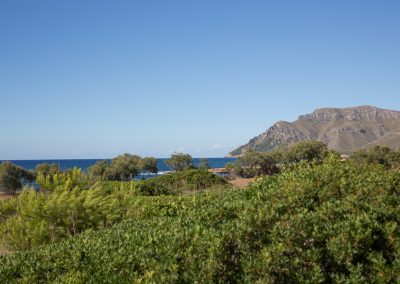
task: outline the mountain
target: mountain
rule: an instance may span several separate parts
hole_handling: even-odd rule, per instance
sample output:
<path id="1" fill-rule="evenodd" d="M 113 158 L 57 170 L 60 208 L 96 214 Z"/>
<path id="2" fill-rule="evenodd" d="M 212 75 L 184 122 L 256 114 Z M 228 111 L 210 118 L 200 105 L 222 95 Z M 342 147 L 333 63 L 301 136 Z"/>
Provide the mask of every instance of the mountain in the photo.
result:
<path id="1" fill-rule="evenodd" d="M 237 156 L 243 154 L 246 150 L 251 149 L 262 152 L 272 150 L 278 147 L 291 144 L 295 142 L 306 140 L 315 140 L 322 141 L 327 144 L 329 148 L 344 154 L 364 148 L 372 147 L 376 145 L 387 146 L 396 149 L 400 147 L 400 111 L 382 109 L 372 106 L 359 106 L 347 108 L 325 108 L 317 109 L 310 114 L 303 115 L 293 122 L 279 121 L 262 134 L 253 138 L 246 144 L 229 153 L 228 156 Z"/>

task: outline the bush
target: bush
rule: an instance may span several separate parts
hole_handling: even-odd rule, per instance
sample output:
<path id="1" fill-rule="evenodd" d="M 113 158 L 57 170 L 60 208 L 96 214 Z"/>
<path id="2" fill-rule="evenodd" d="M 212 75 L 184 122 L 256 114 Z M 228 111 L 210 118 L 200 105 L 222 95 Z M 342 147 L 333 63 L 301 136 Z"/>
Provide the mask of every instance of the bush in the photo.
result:
<path id="1" fill-rule="evenodd" d="M 229 171 L 233 172 L 234 174 L 245 178 L 249 178 L 264 175 L 269 175 L 276 174 L 280 172 L 279 164 L 281 160 L 281 152 L 274 152 L 262 153 L 251 150 L 249 150 L 242 156 L 238 158 L 236 162 L 228 164 L 226 167 Z"/>
<path id="2" fill-rule="evenodd" d="M 52 176 L 57 173 L 60 173 L 61 171 L 60 167 L 59 165 L 55 163 L 51 164 L 45 163 L 40 163 L 42 164 L 38 164 L 35 169 L 35 173 L 38 174 L 40 173 L 44 175 L 45 176 L 49 175 Z"/>
<path id="3" fill-rule="evenodd" d="M 400 168 L 400 151 L 395 151 L 387 147 L 376 146 L 368 150 L 362 150 L 354 152 L 350 155 L 350 159 L 351 159 L 357 163 L 361 163 L 378 164 L 382 165 L 388 169 L 391 168 Z"/>
<path id="4" fill-rule="evenodd" d="M 105 193 L 109 194 L 113 194 L 119 191 L 124 192 L 128 192 L 133 195 L 139 194 L 138 193 L 138 182 L 136 181 L 102 181 L 95 184 L 95 187 L 99 187 Z"/>
<path id="5" fill-rule="evenodd" d="M 103 283 L 123 283 L 142 282 L 165 283 L 213 283 L 217 282 L 272 283 L 319 283 L 323 282 L 374 283 L 398 282 L 400 273 L 400 174 L 374 165 L 356 165 L 349 162 L 342 162 L 331 156 L 322 165 L 301 163 L 279 175 L 265 177 L 244 190 L 226 191 L 222 194 L 208 192 L 195 196 L 138 198 L 141 210 L 135 212 L 142 217 L 122 222 L 107 230 L 85 233 L 61 242 L 32 251 L 0 256 L 0 283 L 16 282 Z"/>
<path id="6" fill-rule="evenodd" d="M 302 161 L 311 162 L 315 161 L 321 163 L 329 153 L 334 154 L 333 151 L 329 151 L 327 147 L 323 142 L 317 141 L 302 141 L 292 145 L 268 152 L 259 152 L 252 150 L 245 151 L 245 154 L 238 158 L 237 161 L 231 164 L 227 165 L 227 169 L 239 176 L 246 178 L 248 178 L 266 175 L 271 175 L 279 173 L 281 171 L 282 165 L 291 166 Z"/>
<path id="7" fill-rule="evenodd" d="M 189 191 L 199 191 L 204 190 L 213 186 L 222 185 L 227 185 L 227 182 L 222 178 L 206 170 L 186 170 L 160 176 L 142 181 L 139 182 L 138 186 L 140 195 L 145 195 L 151 196 L 160 195 L 165 195 L 178 194 Z"/>
<path id="8" fill-rule="evenodd" d="M 43 173 L 39 172 L 36 179 L 37 184 L 39 184 L 40 188 L 49 191 L 53 191 L 58 189 L 61 190 L 71 190 L 77 187 L 81 189 L 87 188 L 90 186 L 86 176 L 82 171 L 82 170 L 78 168 L 73 169 L 64 171 L 65 172 L 59 172 L 52 175 L 44 175 Z"/>
<path id="9" fill-rule="evenodd" d="M 314 161 L 321 162 L 327 157 L 328 151 L 327 145 L 320 141 L 303 141 L 290 145 L 287 149 L 283 150 L 283 161 L 289 164 L 297 163 L 302 161 L 306 161 L 310 162 Z"/>
<path id="10" fill-rule="evenodd" d="M 0 224 L 4 221 L 9 217 L 15 214 L 17 210 L 17 199 L 15 198 L 11 198 L 13 199 L 5 200 L 0 200 Z"/>
<path id="11" fill-rule="evenodd" d="M 32 189 L 26 189 L 14 199 L 0 203 L 0 213 L 2 213 L 2 218 L 0 218 L 0 241 L 1 247 L 13 250 L 25 250 L 37 246 L 58 241 L 65 238 L 76 235 L 90 229 L 106 228 L 118 221 L 123 220 L 127 207 L 127 201 L 129 196 L 129 192 L 122 188 L 119 190 L 114 190 L 112 194 L 103 189 L 100 185 L 96 185 L 89 190 L 82 190 L 77 187 L 70 190 L 57 189 L 50 194 L 36 192 Z"/>
<path id="12" fill-rule="evenodd" d="M 105 181 L 99 182 L 88 188 L 86 183 L 80 183 L 81 177 L 81 171 L 73 170 L 71 174 L 65 173 L 56 174 L 48 178 L 47 188 L 52 190 L 46 193 L 38 192 L 27 188 L 14 199 L 0 202 L 0 247 L 10 250 L 26 250 L 41 245 L 55 242 L 81 233 L 90 230 L 105 228 L 115 223 L 123 220 L 133 215 L 137 217 L 135 206 L 139 195 L 161 195 L 176 194 L 188 190 L 198 191 L 212 186 L 225 184 L 224 180 L 206 171 L 185 171 L 140 182 L 134 181 L 127 182 L 115 181 Z"/>

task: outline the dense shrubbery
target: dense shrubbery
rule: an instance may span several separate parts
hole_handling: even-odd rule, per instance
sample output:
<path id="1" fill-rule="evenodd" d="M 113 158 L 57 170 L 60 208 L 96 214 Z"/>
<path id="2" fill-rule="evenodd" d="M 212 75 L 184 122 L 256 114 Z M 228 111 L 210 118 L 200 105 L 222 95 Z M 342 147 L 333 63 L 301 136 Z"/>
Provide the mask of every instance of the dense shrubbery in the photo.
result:
<path id="1" fill-rule="evenodd" d="M 32 251 L 16 253 L 0 257 L 0 282 L 5 283 L 21 281 L 28 283 L 43 281 L 53 281 L 61 283 L 127 283 L 138 282 L 169 283 L 253 282 L 266 283 L 320 282 L 379 283 L 400 281 L 400 174 L 374 165 L 357 165 L 350 162 L 343 162 L 331 155 L 323 164 L 307 164 L 303 162 L 279 175 L 265 177 L 244 190 L 228 191 L 219 194 L 207 192 L 199 195 L 176 197 L 135 197 L 129 219 L 106 230 L 85 233 L 61 242 Z"/>
<path id="2" fill-rule="evenodd" d="M 71 190 L 64 190 L 48 194 L 38 193 L 32 190 L 25 190 L 18 197 L 14 215 L 10 216 L 0 224 L 0 240 L 3 248 L 15 250 L 22 250 L 29 249 L 35 246 L 57 241 L 61 239 L 76 235 L 89 229 L 105 228 L 118 221 L 122 221 L 126 207 L 126 192 L 115 192 L 112 194 L 108 194 L 99 187 L 95 186 L 89 190 L 80 190 L 78 187 Z"/>
<path id="3" fill-rule="evenodd" d="M 54 163 L 52 164 L 44 163 L 40 163 L 42 164 L 38 164 L 35 169 L 36 174 L 41 174 L 45 176 L 49 175 L 52 176 L 57 173 L 60 173 L 61 171 L 60 167 L 59 165 Z"/>
<path id="4" fill-rule="evenodd" d="M 269 152 L 258 152 L 251 150 L 246 151 L 244 155 L 238 158 L 236 162 L 229 165 L 226 167 L 235 174 L 242 177 L 252 177 L 279 173 L 283 166 L 288 166 L 290 167 L 295 164 L 304 161 L 311 162 L 313 161 L 318 162 L 322 162 L 329 153 L 327 146 L 323 142 L 317 141 L 302 141 L 289 146 L 280 148 L 280 149 Z"/>
<path id="5" fill-rule="evenodd" d="M 285 148 L 279 150 L 281 153 L 281 162 L 289 164 L 297 163 L 303 161 L 309 161 L 307 162 L 315 161 L 320 162 L 325 159 L 329 152 L 326 144 L 320 141 L 302 141 L 289 146 Z"/>
<path id="6" fill-rule="evenodd" d="M 92 166 L 88 169 L 88 174 L 92 179 L 97 180 L 115 180 L 117 181 L 130 180 L 136 176 L 140 172 L 142 164 L 142 159 L 140 156 L 128 154 L 124 154 L 114 158 L 110 162 L 106 160 L 98 161 Z"/>
<path id="7" fill-rule="evenodd" d="M 90 230 L 104 228 L 129 217 L 135 199 L 140 195 L 166 195 L 177 194 L 189 191 L 200 191 L 214 186 L 227 184 L 224 180 L 207 171 L 191 170 L 174 173 L 143 181 L 131 181 L 127 182 L 115 181 L 103 181 L 90 185 L 80 170 L 75 169 L 71 172 L 56 173 L 52 176 L 48 175 L 45 179 L 40 172 L 39 179 L 43 188 L 48 189 L 49 193 L 37 192 L 31 189 L 25 189 L 16 199 L 0 202 L 0 248 L 11 250 L 29 249 L 36 246 L 53 242 Z"/>
<path id="8" fill-rule="evenodd" d="M 57 189 L 71 190 L 77 187 L 81 189 L 88 188 L 90 184 L 86 176 L 82 171 L 82 170 L 78 168 L 73 168 L 75 169 L 68 170 L 64 172 L 56 172 L 53 174 L 49 174 L 45 175 L 45 174 L 41 172 L 37 173 L 36 182 L 40 187 L 41 189 L 49 191 L 53 191 Z"/>
<path id="9" fill-rule="evenodd" d="M 165 195 L 178 194 L 186 192 L 197 192 L 209 188 L 213 186 L 219 186 L 227 185 L 227 182 L 222 178 L 216 175 L 205 170 L 182 170 L 184 171 L 179 171 L 172 174 L 168 174 L 153 178 L 149 179 L 139 182 L 138 186 L 140 194 L 145 195 Z"/>
<path id="10" fill-rule="evenodd" d="M 9 217 L 15 214 L 16 212 L 17 204 L 17 200 L 16 198 L 12 198 L 12 199 L 0 201 L 0 224 Z"/>
<path id="11" fill-rule="evenodd" d="M 351 159 L 357 163 L 375 164 L 379 164 L 389 169 L 389 168 L 400 169 L 400 151 L 395 151 L 387 147 L 377 146 L 373 148 L 368 150 L 362 150 L 354 152 L 350 155 L 350 159 Z"/>
<path id="12" fill-rule="evenodd" d="M 270 175 L 275 174 L 280 172 L 279 164 L 281 160 L 281 152 L 277 152 L 262 153 L 250 150 L 246 152 L 243 156 L 239 157 L 234 163 L 231 163 L 226 166 L 227 169 L 232 172 L 236 175 L 247 178 L 264 175 Z"/>

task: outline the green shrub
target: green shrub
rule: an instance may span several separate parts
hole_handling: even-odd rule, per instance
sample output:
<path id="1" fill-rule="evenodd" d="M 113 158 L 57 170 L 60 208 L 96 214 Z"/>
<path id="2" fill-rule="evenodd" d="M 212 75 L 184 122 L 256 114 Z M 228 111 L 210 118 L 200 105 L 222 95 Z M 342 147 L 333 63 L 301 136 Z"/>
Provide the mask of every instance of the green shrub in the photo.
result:
<path id="1" fill-rule="evenodd" d="M 233 163 L 226 165 L 227 169 L 239 176 L 247 178 L 267 175 L 271 175 L 279 173 L 283 165 L 289 167 L 300 162 L 322 162 L 329 154 L 340 155 L 332 150 L 328 150 L 327 145 L 319 141 L 302 141 L 272 151 L 266 152 L 252 150 L 248 150 Z"/>
<path id="2" fill-rule="evenodd" d="M 400 151 L 395 151 L 387 147 L 376 146 L 368 150 L 362 150 L 354 152 L 350 155 L 350 159 L 357 163 L 379 164 L 389 169 L 391 168 L 400 169 Z"/>
<path id="3" fill-rule="evenodd" d="M 82 170 L 78 168 L 73 168 L 75 169 L 67 170 L 64 172 L 57 172 L 51 175 L 50 174 L 46 175 L 41 172 L 39 172 L 36 178 L 37 185 L 39 183 L 40 188 L 49 191 L 53 191 L 57 189 L 62 190 L 71 190 L 78 186 L 81 189 L 89 187 L 89 183 L 86 176 Z"/>
<path id="4" fill-rule="evenodd" d="M 225 168 L 236 175 L 246 178 L 248 178 L 265 175 L 270 175 L 279 173 L 280 171 L 279 163 L 282 161 L 282 153 L 279 151 L 269 152 L 265 153 L 257 152 L 253 150 L 245 151 L 245 154 L 237 159 L 234 163 L 228 163 Z"/>
<path id="5" fill-rule="evenodd" d="M 306 161 L 311 162 L 315 160 L 319 162 L 323 161 L 328 155 L 328 150 L 327 145 L 320 141 L 303 141 L 292 144 L 285 149 L 282 149 L 283 153 L 283 161 L 289 164 L 297 163 L 302 161 Z"/>
<path id="6" fill-rule="evenodd" d="M 152 178 L 139 182 L 138 188 L 141 195 L 146 195 L 150 196 L 159 195 L 166 195 L 177 194 L 190 191 L 201 191 L 216 185 L 227 185 L 227 182 L 222 178 L 212 173 L 207 170 L 185 170 Z"/>
<path id="7" fill-rule="evenodd" d="M 47 184 L 53 191 L 46 193 L 26 189 L 17 197 L 11 200 L 0 202 L 0 246 L 9 250 L 25 250 L 42 245 L 55 242 L 81 233 L 90 230 L 105 228 L 115 223 L 131 217 L 140 218 L 141 215 L 147 215 L 146 211 L 153 211 L 149 206 L 146 210 L 142 210 L 145 206 L 137 196 L 142 195 L 166 195 L 187 190 L 200 190 L 226 182 L 208 171 L 186 171 L 140 182 L 134 181 L 125 182 L 121 181 L 105 181 L 99 182 L 87 189 L 88 183 L 80 183 L 81 175 L 79 171 L 74 170 L 71 176 L 63 173 L 53 175 Z"/>
<path id="8" fill-rule="evenodd" d="M 4 221 L 9 217 L 15 214 L 16 214 L 17 208 L 17 200 L 14 198 L 12 198 L 8 200 L 0 200 L 0 224 Z"/>
<path id="9" fill-rule="evenodd" d="M 134 195 L 138 193 L 138 182 L 133 180 L 134 181 L 102 181 L 97 183 L 96 186 L 101 188 L 103 192 L 108 194 L 112 194 L 116 192 L 121 191 L 129 192 Z"/>
<path id="10" fill-rule="evenodd" d="M 122 190 L 110 194 L 98 185 L 96 185 L 89 190 L 80 190 L 78 187 L 71 190 L 56 190 L 50 194 L 39 193 L 27 188 L 12 201 L 17 205 L 11 208 L 13 214 L 9 214 L 0 222 L 0 241 L 1 247 L 13 250 L 26 250 L 41 245 L 58 241 L 65 238 L 76 235 L 85 231 L 100 228 L 105 228 L 123 219 L 127 210 L 127 201 L 130 193 Z"/>
<path id="11" fill-rule="evenodd" d="M 202 194 L 185 196 L 139 197 L 132 198 L 132 207 L 136 208 L 129 213 L 131 219 L 122 222 L 109 229 L 84 233 L 61 242 L 30 251 L 0 256 L 0 283 L 23 282 L 27 283 L 46 282 L 71 283 L 135 283 L 139 282 L 166 283 L 258 283 L 319 283 L 323 282 L 374 283 L 400 282 L 400 174 L 378 166 L 356 165 L 349 162 L 341 162 L 332 156 L 320 165 L 301 163 L 279 175 L 266 177 L 254 183 L 246 189 L 226 191 L 222 194 L 208 191 Z"/>

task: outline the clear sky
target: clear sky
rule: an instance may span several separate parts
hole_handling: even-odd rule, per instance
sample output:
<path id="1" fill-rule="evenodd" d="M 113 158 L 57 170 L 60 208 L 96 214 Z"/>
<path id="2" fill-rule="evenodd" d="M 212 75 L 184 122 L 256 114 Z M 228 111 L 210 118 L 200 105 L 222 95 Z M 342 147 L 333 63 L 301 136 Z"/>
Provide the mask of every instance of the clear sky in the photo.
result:
<path id="1" fill-rule="evenodd" d="M 219 157 L 264 131 L 277 120 L 293 121 L 299 116 L 320 107 L 342 107 L 368 104 L 400 111 L 400 1 L 354 0 L 308 1 L 198 0 L 92 1 L 0 0 L 0 159 L 79 158 L 107 158 L 126 152 L 165 158 L 175 151 L 187 152 L 196 157 Z"/>

